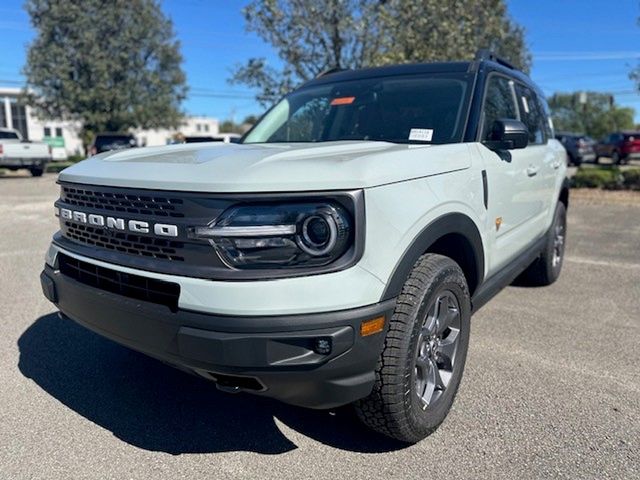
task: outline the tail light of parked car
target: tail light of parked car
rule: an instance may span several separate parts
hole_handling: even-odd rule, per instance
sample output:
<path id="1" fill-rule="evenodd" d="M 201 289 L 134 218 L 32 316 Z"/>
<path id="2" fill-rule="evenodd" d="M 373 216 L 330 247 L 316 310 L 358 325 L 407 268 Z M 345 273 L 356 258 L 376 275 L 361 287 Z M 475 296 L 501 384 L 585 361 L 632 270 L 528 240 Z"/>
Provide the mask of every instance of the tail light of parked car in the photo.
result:
<path id="1" fill-rule="evenodd" d="M 623 152 L 627 153 L 631 153 L 640 152 L 640 136 L 627 136 L 624 141 L 622 148 Z"/>

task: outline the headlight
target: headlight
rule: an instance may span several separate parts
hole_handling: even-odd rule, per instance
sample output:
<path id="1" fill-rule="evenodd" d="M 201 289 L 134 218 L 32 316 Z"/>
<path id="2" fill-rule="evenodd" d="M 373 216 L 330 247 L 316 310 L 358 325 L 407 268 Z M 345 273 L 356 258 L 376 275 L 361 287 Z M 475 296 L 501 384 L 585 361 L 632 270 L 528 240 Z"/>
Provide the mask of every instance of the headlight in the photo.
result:
<path id="1" fill-rule="evenodd" d="M 211 224 L 205 227 L 194 227 L 193 234 L 194 238 L 208 239 L 215 249 L 223 262 L 233 269 L 257 269 L 322 267 L 335 261 L 347 253 L 354 243 L 354 221 L 349 211 L 337 201 L 306 202 L 251 204 L 244 204 L 230 208 Z"/>

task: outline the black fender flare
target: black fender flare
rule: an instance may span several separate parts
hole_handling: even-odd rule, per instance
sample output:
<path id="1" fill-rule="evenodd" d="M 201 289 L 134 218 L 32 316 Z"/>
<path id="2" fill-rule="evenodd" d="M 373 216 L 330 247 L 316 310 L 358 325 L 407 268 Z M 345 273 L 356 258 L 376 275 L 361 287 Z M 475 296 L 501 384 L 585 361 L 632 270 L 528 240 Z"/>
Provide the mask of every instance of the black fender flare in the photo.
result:
<path id="1" fill-rule="evenodd" d="M 401 292 L 403 286 L 417 260 L 439 239 L 445 235 L 453 233 L 463 235 L 472 247 L 476 268 L 476 288 L 481 284 L 484 276 L 484 250 L 481 236 L 475 223 L 467 216 L 461 213 L 450 213 L 437 218 L 427 225 L 416 237 L 405 251 L 396 265 L 388 281 L 380 301 L 383 301 L 397 297 Z"/>

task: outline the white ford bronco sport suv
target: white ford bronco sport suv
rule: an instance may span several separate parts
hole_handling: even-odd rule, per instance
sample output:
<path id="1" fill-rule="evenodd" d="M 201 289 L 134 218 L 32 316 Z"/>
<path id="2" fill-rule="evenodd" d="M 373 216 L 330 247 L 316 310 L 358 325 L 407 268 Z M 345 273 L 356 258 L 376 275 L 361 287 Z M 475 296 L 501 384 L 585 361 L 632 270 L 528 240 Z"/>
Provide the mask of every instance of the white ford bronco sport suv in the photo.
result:
<path id="1" fill-rule="evenodd" d="M 327 408 L 354 403 L 358 416 L 373 429 L 405 442 L 417 442 L 436 429 L 447 415 L 461 380 L 469 341 L 471 314 L 518 276 L 533 285 L 549 285 L 557 279 L 562 265 L 568 200 L 565 151 L 555 139 L 545 99 L 529 78 L 485 51 L 472 62 L 417 64 L 325 73 L 277 102 L 238 144 L 204 143 L 103 152 L 60 173 L 61 194 L 54 207 L 61 226 L 49 249 L 41 281 L 45 296 L 59 308 L 60 314 L 122 344 L 216 382 L 220 390 L 252 392 L 304 407 Z"/>

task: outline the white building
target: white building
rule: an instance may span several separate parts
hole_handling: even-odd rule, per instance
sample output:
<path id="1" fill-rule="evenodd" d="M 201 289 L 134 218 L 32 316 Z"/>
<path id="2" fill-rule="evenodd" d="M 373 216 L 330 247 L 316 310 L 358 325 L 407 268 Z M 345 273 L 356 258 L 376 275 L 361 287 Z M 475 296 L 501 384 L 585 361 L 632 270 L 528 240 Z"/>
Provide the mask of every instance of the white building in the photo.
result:
<path id="1" fill-rule="evenodd" d="M 19 103 L 18 98 L 22 89 L 0 87 L 0 127 L 17 129 L 22 134 L 23 138 L 33 141 L 43 141 L 51 145 L 53 159 L 66 159 L 68 155 L 76 155 L 84 153 L 79 135 L 80 124 L 76 122 L 54 121 L 43 121 L 34 116 L 32 108 Z"/>
<path id="2" fill-rule="evenodd" d="M 53 159 L 65 159 L 71 155 L 83 155 L 84 151 L 80 137 L 81 123 L 75 122 L 41 120 L 34 115 L 31 107 L 21 104 L 18 100 L 21 88 L 0 87 L 0 128 L 13 128 L 21 132 L 23 138 L 33 141 L 43 141 L 52 146 Z M 156 146 L 174 143 L 179 137 L 196 136 L 213 136 L 219 134 L 219 123 L 217 119 L 203 116 L 185 117 L 181 126 L 177 129 L 162 129 L 146 130 L 138 129 L 133 132 L 140 146 Z"/>
<path id="3" fill-rule="evenodd" d="M 144 130 L 140 129 L 133 131 L 140 146 L 159 146 L 173 143 L 177 140 L 179 136 L 185 137 L 192 136 L 213 136 L 219 134 L 219 123 L 217 119 L 203 116 L 192 116 L 185 117 L 181 125 L 178 129 L 164 129 Z"/>

